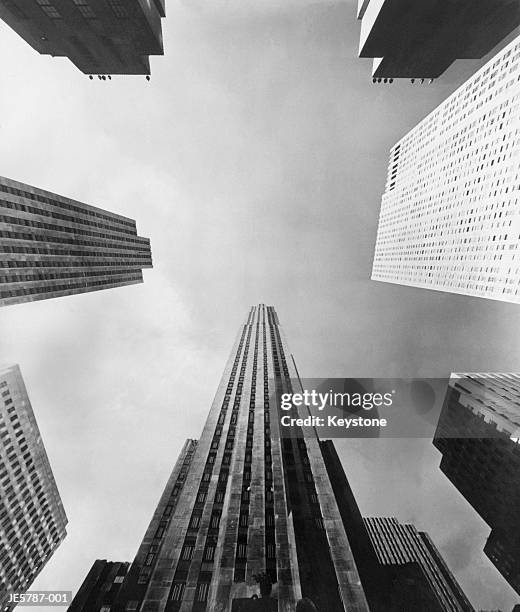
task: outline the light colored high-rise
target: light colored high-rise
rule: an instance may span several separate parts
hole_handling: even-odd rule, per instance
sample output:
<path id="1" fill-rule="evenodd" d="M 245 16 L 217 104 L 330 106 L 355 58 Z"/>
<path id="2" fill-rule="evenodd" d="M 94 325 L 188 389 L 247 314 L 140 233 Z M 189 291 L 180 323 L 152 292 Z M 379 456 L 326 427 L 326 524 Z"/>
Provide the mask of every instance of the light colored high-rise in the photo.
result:
<path id="1" fill-rule="evenodd" d="M 520 36 L 500 52 L 396 144 L 391 151 L 385 192 L 382 201 L 372 274 L 374 280 L 520 303 Z"/>
<path id="2" fill-rule="evenodd" d="M 16 605 L 7 603 L 10 593 L 26 591 L 65 537 L 67 520 L 49 462 L 18 365 L 0 369 L 0 611 L 12 610 Z"/>

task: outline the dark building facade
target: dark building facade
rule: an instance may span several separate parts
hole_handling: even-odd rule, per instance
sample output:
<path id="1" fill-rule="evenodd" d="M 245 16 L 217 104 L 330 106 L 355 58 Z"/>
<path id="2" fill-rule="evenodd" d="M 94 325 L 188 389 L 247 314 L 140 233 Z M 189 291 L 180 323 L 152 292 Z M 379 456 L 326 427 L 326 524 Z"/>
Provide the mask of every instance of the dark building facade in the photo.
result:
<path id="1" fill-rule="evenodd" d="M 128 572 L 129 563 L 113 562 L 109 562 L 105 560 L 96 560 L 89 572 L 81 587 L 68 608 L 68 612 L 86 612 L 93 611 L 110 610 L 121 588 L 124 578 Z"/>
<path id="2" fill-rule="evenodd" d="M 135 221 L 22 183 L 0 177 L 0 306 L 15 304 L 123 286 L 143 282 L 142 268 L 152 267 L 150 240 L 138 236 Z"/>
<path id="3" fill-rule="evenodd" d="M 67 57 L 85 74 L 137 74 L 150 75 L 149 55 L 163 55 L 163 48 L 161 18 L 165 16 L 165 0 L 0 0 L 0 18 L 4 21 L 39 53 L 59 57 Z"/>
<path id="4" fill-rule="evenodd" d="M 293 612 L 301 599 L 308 598 L 320 612 L 368 612 L 369 608 L 320 445 L 314 429 L 304 436 L 281 437 L 278 412 L 280 393 L 291 392 L 293 382 L 299 378 L 274 308 L 262 304 L 253 308 L 240 329 L 199 441 L 187 442 L 172 473 L 135 560 L 111 611 L 168 612 L 230 612 L 255 610 Z"/>
<path id="5" fill-rule="evenodd" d="M 373 77 L 386 78 L 438 78 L 456 59 L 481 59 L 520 24 L 520 6 L 516 0 L 458 0 L 454 2 L 438 0 L 358 0 L 358 17 L 361 21 L 359 56 L 363 58 L 373 58 Z"/>
<path id="6" fill-rule="evenodd" d="M 25 592 L 49 560 L 66 535 L 67 520 L 49 462 L 18 365 L 0 369 L 0 609 L 4 612 L 15 608 L 8 603 L 9 592 Z"/>
<path id="7" fill-rule="evenodd" d="M 520 374 L 458 374 L 452 376 L 447 392 L 433 443 L 442 453 L 440 468 L 492 530 L 483 550 L 515 591 L 520 595 Z"/>
<path id="8" fill-rule="evenodd" d="M 474 609 L 467 598 L 427 533 L 418 531 L 412 524 L 400 524 L 395 518 L 377 517 L 364 518 L 371 541 L 380 563 L 384 567 L 391 568 L 390 582 L 394 584 L 394 589 L 389 589 L 395 605 L 401 599 L 401 605 L 396 610 L 420 610 L 424 612 L 474 612 Z"/>
<path id="9" fill-rule="evenodd" d="M 320 443 L 325 464 L 344 526 L 352 551 L 363 587 L 371 612 L 387 612 L 391 610 L 388 606 L 388 596 L 391 582 L 384 566 L 380 563 L 367 531 L 366 527 L 349 482 L 332 441 L 327 440 Z"/>

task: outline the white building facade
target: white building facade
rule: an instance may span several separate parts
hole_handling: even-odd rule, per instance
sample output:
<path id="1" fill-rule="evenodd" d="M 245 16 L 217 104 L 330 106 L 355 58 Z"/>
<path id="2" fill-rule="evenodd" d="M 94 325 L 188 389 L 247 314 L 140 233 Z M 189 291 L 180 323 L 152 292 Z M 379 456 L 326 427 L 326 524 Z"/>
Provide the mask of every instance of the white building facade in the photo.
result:
<path id="1" fill-rule="evenodd" d="M 371 279 L 381 281 L 518 303 L 520 296 L 520 36 L 509 44 L 393 147 L 390 156 L 386 189 L 383 195 Z"/>

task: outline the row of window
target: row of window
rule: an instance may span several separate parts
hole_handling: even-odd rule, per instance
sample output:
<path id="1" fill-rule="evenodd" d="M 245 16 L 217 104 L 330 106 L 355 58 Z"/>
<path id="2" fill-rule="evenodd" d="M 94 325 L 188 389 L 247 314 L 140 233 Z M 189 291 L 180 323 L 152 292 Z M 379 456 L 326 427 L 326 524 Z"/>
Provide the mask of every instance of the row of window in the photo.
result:
<path id="1" fill-rule="evenodd" d="M 50 197 L 2 184 L 0 184 L 0 192 L 11 194 L 26 199 L 43 203 L 74 212 L 84 214 L 88 216 L 105 220 L 118 224 L 123 225 L 135 231 L 135 222 L 131 220 L 122 218 L 118 216 L 108 214 L 100 210 L 85 206 L 77 205 Z M 33 209 L 38 214 L 41 209 Z M 74 216 L 69 219 L 75 220 Z M 22 208 L 21 210 L 26 210 Z"/>

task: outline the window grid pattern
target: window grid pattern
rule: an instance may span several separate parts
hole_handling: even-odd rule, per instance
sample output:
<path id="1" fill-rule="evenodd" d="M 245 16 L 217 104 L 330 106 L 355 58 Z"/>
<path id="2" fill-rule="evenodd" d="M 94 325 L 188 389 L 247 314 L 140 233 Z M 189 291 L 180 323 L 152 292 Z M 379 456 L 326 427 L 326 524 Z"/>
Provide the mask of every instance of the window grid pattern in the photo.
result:
<path id="1" fill-rule="evenodd" d="M 0 596 L 0 607 L 6 602 L 6 590 L 25 590 L 34 580 L 66 535 L 67 520 L 30 404 L 19 368 L 14 366 L 0 371 L 0 582 L 3 586 Z"/>
<path id="2" fill-rule="evenodd" d="M 391 149 L 386 188 L 382 201 L 371 279 L 519 303 L 520 293 L 520 36 L 500 52 Z"/>
<path id="3" fill-rule="evenodd" d="M 0 178 L 0 305 L 7 305 L 143 282 L 142 268 L 152 266 L 149 239 L 138 237 L 135 222 L 65 198 L 61 198 L 9 180 Z"/>
<path id="4" fill-rule="evenodd" d="M 35 0 L 36 3 L 41 9 L 44 14 L 51 19 L 61 19 L 62 17 L 60 13 L 54 5 L 48 0 Z"/>

